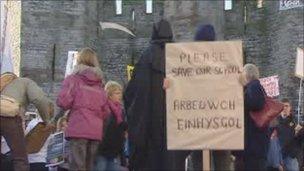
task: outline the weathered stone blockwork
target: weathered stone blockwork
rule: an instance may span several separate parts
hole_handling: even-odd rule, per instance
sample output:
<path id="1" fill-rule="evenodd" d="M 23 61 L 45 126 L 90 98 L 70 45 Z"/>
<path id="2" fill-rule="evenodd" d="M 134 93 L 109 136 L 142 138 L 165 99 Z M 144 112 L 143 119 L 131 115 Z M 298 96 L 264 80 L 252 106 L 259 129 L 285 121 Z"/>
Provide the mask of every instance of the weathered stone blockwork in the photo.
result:
<path id="1" fill-rule="evenodd" d="M 192 41 L 197 25 L 209 23 L 215 26 L 217 36 L 217 40 L 232 40 L 239 39 L 243 41 L 245 63 L 255 63 L 260 69 L 261 77 L 279 75 L 280 83 L 280 98 L 285 97 L 291 99 L 295 110 L 298 103 L 299 84 L 300 80 L 294 76 L 294 72 L 296 52 L 297 47 L 304 47 L 303 29 L 304 13 L 303 6 L 282 11 L 279 10 L 279 1 L 265 1 L 262 8 L 257 8 L 257 1 L 242 1 L 234 0 L 232 10 L 225 11 L 223 1 L 186 1 L 178 0 L 174 1 L 166 0 L 164 9 L 166 17 L 171 21 L 175 35 L 176 41 Z"/>
<path id="2" fill-rule="evenodd" d="M 225 16 L 226 22 L 224 26 L 225 28 L 225 38 L 228 40 L 237 38 L 239 39 L 243 39 L 244 45 L 244 54 L 246 63 L 253 63 L 260 67 L 261 77 L 265 77 L 279 74 L 280 98 L 286 97 L 292 100 L 295 109 L 298 103 L 299 84 L 300 80 L 294 76 L 294 71 L 296 55 L 296 47 L 304 47 L 304 29 L 303 25 L 304 17 L 304 12 L 303 7 L 294 8 L 281 11 L 279 9 L 279 1 L 264 1 L 263 8 L 257 8 L 256 1 L 234 1 L 233 8 L 231 11 L 225 11 Z M 243 20 L 246 14 L 246 21 Z"/>
<path id="3" fill-rule="evenodd" d="M 266 56 L 269 65 L 265 67 L 265 72 L 269 75 L 274 75 L 276 74 L 280 76 L 280 91 L 282 97 L 286 97 L 293 100 L 294 108 L 296 108 L 298 93 L 299 89 L 300 79 L 294 76 L 294 72 L 296 56 L 296 48 L 299 47 L 304 48 L 304 11 L 303 7 L 290 9 L 282 11 L 279 10 L 279 2 L 272 2 L 274 3 L 267 2 L 265 6 L 267 13 L 265 14 L 266 18 L 268 38 L 266 44 L 269 50 L 268 55 Z M 304 92 L 302 96 L 304 98 Z"/>
<path id="4" fill-rule="evenodd" d="M 92 38 L 96 38 L 97 30 L 98 30 L 97 25 L 96 2 L 92 1 L 22 1 L 22 8 L 21 43 L 22 51 L 21 49 L 22 57 L 21 64 L 22 75 L 28 76 L 40 83 L 51 81 L 52 75 L 52 65 L 54 61 L 55 67 L 55 81 L 59 81 L 63 79 L 64 74 L 68 50 L 76 50 L 85 46 L 89 46 Z"/>
<path id="5" fill-rule="evenodd" d="M 164 10 L 166 18 L 171 22 L 174 33 L 175 41 L 192 41 L 196 30 L 197 26 L 201 24 L 211 24 L 215 26 L 218 41 L 219 40 L 223 40 L 224 37 L 223 26 L 225 22 L 224 17 L 223 5 L 224 5 L 223 1 L 205 1 L 177 0 L 173 1 L 167 0 L 165 3 Z"/>
<path id="6" fill-rule="evenodd" d="M 132 63 L 132 56 L 135 62 L 149 42 L 152 29 L 152 22 L 160 19 L 163 8 L 161 3 L 154 3 L 153 14 L 145 14 L 145 1 L 127 1 L 123 3 L 123 15 L 115 15 L 115 1 L 22 1 L 22 28 L 21 37 L 22 55 L 21 68 L 23 76 L 28 76 L 41 84 L 50 82 L 52 77 L 52 64 L 55 63 L 55 76 L 53 81 L 57 82 L 62 80 L 64 75 L 67 58 L 67 54 L 69 50 L 78 50 L 83 47 L 88 46 L 93 48 L 98 52 L 100 59 L 106 78 L 116 80 L 122 83 L 126 84 L 126 65 Z M 123 25 L 130 29 L 137 35 L 135 39 L 125 33 L 117 30 L 101 30 L 99 23 L 100 21 L 113 22 Z M 131 15 L 132 8 L 135 12 L 135 21 L 132 21 Z"/>
<path id="7" fill-rule="evenodd" d="M 263 8 L 257 8 L 256 0 L 248 1 L 233 0 L 233 10 L 224 11 L 224 1 L 169 0 L 159 1 L 153 0 L 153 14 L 145 14 L 145 0 L 123 0 L 122 15 L 115 15 L 115 1 L 73 1 L 22 1 L 21 40 L 21 75 L 27 75 L 44 86 L 46 90 L 51 90 L 52 64 L 55 58 L 55 86 L 53 90 L 54 96 L 64 76 L 68 50 L 78 50 L 83 47 L 90 46 L 98 52 L 105 75 L 107 80 L 116 80 L 123 84 L 126 84 L 126 65 L 136 61 L 149 42 L 152 29 L 152 23 L 162 18 L 162 13 L 171 22 L 176 41 L 192 41 L 196 29 L 199 24 L 211 23 L 215 26 L 218 40 L 232 40 L 239 39 L 243 40 L 245 61 L 254 63 L 260 67 L 262 77 L 274 75 L 280 75 L 280 97 L 289 97 L 296 106 L 299 86 L 299 79 L 293 76 L 296 52 L 296 47 L 304 47 L 303 26 L 303 7 L 294 8 L 282 11 L 279 10 L 279 1 L 264 1 Z M 99 21 L 114 22 L 130 28 L 136 35 L 135 39 L 123 32 L 115 30 L 100 30 Z M 135 21 L 132 20 L 132 8 L 135 12 Z"/>
<path id="8" fill-rule="evenodd" d="M 146 14 L 145 9 L 145 1 L 132 1 L 128 0 L 123 2 L 122 11 L 122 15 L 115 15 L 115 1 L 105 1 L 99 10 L 99 20 L 105 22 L 114 22 L 122 25 L 128 28 L 133 31 L 136 36 L 135 38 L 123 32 L 115 30 L 109 29 L 104 30 L 99 37 L 100 42 L 99 53 L 101 55 L 102 65 L 107 80 L 114 80 L 118 81 L 124 85 L 127 83 L 126 76 L 126 66 L 129 64 L 134 64 L 138 59 L 144 50 L 148 45 L 152 32 L 153 22 L 160 20 L 163 12 L 163 2 L 155 2 L 153 5 L 153 14 Z M 132 10 L 134 10 L 135 17 L 134 22 L 132 19 Z"/>

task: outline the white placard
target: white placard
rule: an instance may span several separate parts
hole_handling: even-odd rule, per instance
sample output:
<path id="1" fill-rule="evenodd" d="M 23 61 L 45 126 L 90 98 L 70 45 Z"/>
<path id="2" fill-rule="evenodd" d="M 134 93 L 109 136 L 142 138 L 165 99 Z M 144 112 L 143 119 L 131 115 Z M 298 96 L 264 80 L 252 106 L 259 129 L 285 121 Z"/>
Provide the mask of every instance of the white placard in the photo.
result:
<path id="1" fill-rule="evenodd" d="M 303 49 L 299 48 L 297 48 L 297 55 L 296 64 L 295 71 L 295 75 L 300 78 L 304 78 L 304 53 Z"/>
<path id="2" fill-rule="evenodd" d="M 69 51 L 68 53 L 68 57 L 66 67 L 65 77 L 71 74 L 73 70 L 75 65 L 76 65 L 77 59 L 77 53 L 79 52 L 75 51 Z"/>
<path id="3" fill-rule="evenodd" d="M 301 7 L 303 6 L 303 0 L 280 0 L 280 10 L 286 10 L 294 8 Z"/>

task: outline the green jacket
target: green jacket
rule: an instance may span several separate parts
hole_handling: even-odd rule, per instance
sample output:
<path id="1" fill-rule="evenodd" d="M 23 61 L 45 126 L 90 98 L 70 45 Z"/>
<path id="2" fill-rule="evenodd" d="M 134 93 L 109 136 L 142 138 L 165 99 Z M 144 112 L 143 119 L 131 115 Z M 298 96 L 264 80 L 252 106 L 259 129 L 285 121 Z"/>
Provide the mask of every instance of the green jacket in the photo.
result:
<path id="1" fill-rule="evenodd" d="M 52 116 L 53 112 L 53 110 L 52 112 L 53 106 L 52 102 L 48 99 L 43 91 L 33 80 L 26 78 L 22 78 L 18 77 L 5 87 L 1 93 L 2 94 L 13 98 L 18 101 L 23 109 L 26 109 L 29 104 L 32 103 L 38 110 L 41 117 L 44 122 L 48 122 Z"/>

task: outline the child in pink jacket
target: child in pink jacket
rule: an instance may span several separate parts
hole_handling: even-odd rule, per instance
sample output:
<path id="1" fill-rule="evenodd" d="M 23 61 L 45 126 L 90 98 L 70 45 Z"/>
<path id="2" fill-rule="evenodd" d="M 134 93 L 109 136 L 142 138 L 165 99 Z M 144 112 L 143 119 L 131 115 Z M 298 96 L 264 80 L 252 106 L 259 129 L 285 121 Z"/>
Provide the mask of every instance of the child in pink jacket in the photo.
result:
<path id="1" fill-rule="evenodd" d="M 70 142 L 70 153 L 69 162 L 71 170 L 92 170 L 94 158 L 98 145 L 102 139 L 103 127 L 103 122 L 106 116 L 109 115 L 110 110 L 108 109 L 113 105 L 110 105 L 103 87 L 102 78 L 102 72 L 100 69 L 96 53 L 91 48 L 84 48 L 78 53 L 77 64 L 72 74 L 65 79 L 57 99 L 57 105 L 65 110 L 70 110 L 68 121 L 68 126 L 65 132 L 65 136 Z"/>

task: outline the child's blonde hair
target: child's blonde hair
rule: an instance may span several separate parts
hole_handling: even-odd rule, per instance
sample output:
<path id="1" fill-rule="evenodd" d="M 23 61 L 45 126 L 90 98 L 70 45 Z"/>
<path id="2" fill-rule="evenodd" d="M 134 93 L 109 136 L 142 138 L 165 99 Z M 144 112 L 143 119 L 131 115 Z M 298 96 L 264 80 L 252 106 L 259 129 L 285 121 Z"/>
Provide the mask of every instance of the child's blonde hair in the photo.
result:
<path id="1" fill-rule="evenodd" d="M 105 86 L 105 90 L 107 94 L 108 97 L 112 95 L 114 91 L 118 90 L 122 91 L 122 87 L 118 82 L 114 81 L 108 81 Z"/>
<path id="2" fill-rule="evenodd" d="M 90 48 L 89 47 L 85 47 L 87 48 L 83 48 L 78 54 L 77 52 L 77 63 L 78 65 L 81 64 L 93 67 L 99 67 L 99 63 L 96 52 Z"/>
<path id="3" fill-rule="evenodd" d="M 57 131 L 63 131 L 61 130 L 63 122 L 68 122 L 67 116 L 63 116 L 59 118 L 57 122 Z"/>

